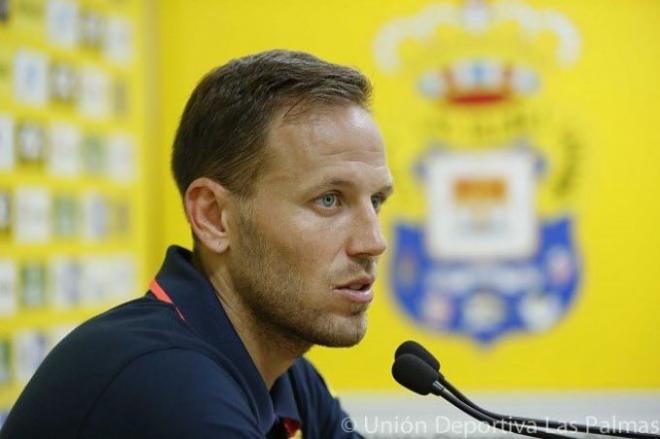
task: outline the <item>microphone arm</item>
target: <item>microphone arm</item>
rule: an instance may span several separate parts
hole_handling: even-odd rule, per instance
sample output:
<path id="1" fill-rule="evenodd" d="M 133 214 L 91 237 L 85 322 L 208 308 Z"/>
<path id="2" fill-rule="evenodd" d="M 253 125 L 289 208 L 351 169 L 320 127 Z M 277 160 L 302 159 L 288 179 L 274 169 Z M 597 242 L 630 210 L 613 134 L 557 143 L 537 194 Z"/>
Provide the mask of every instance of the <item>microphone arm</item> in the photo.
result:
<path id="1" fill-rule="evenodd" d="M 452 393 L 447 386 L 443 385 L 438 381 L 434 381 L 431 393 L 441 397 L 462 411 L 468 414 L 478 420 L 501 430 L 531 437 L 546 439 L 572 439 L 572 436 L 566 436 L 539 430 L 543 426 L 538 426 L 530 422 L 522 423 L 511 422 L 505 419 L 499 419 L 487 415 L 478 408 L 468 404 L 461 400 Z"/>
<path id="2" fill-rule="evenodd" d="M 440 371 L 440 365 L 437 359 L 425 348 L 420 344 L 412 340 L 409 340 L 402 343 L 397 349 L 395 353 L 395 360 L 399 357 L 405 354 L 410 354 L 416 357 L 425 363 L 437 372 L 439 382 L 461 402 L 491 418 L 512 422 L 517 424 L 530 425 L 535 426 L 541 424 L 547 428 L 558 429 L 569 429 L 573 432 L 588 433 L 596 433 L 601 435 L 637 439 L 660 439 L 660 435 L 648 433 L 632 432 L 606 427 L 591 428 L 582 424 L 570 422 L 559 422 L 546 419 L 542 419 L 519 417 L 491 412 L 480 407 L 469 399 L 447 380 L 444 377 Z"/>
<path id="3" fill-rule="evenodd" d="M 652 433 L 631 432 L 607 427 L 589 427 L 580 423 L 566 422 L 562 423 L 557 421 L 532 418 L 528 418 L 501 414 L 489 411 L 480 407 L 468 398 L 440 374 L 439 381 L 446 391 L 451 392 L 459 401 L 472 408 L 491 418 L 513 422 L 520 425 L 543 425 L 553 429 L 569 429 L 573 432 L 587 433 L 626 438 L 639 439 L 659 439 L 660 435 L 650 434 Z"/>
<path id="4" fill-rule="evenodd" d="M 445 399 L 453 405 L 476 419 L 496 428 L 502 430 L 542 439 L 572 439 L 572 437 L 546 432 L 533 425 L 523 425 L 487 416 L 480 411 L 468 405 L 461 401 L 444 387 L 439 381 L 439 375 L 438 371 L 421 359 L 413 354 L 406 353 L 397 357 L 392 366 L 392 376 L 398 383 L 417 394 L 424 395 L 432 393 Z"/>

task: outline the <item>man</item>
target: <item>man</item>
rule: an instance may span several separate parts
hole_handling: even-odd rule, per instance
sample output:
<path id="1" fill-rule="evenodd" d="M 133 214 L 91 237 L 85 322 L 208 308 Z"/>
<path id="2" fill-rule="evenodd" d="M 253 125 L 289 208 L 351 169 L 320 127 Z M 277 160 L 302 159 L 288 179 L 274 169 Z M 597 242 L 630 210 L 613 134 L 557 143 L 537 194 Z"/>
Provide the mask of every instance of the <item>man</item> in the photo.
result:
<path id="1" fill-rule="evenodd" d="M 392 189 L 381 136 L 367 108 L 371 88 L 366 78 L 353 69 L 327 63 L 303 52 L 271 51 L 235 60 L 209 73 L 195 89 L 184 111 L 174 144 L 172 167 L 195 242 L 193 254 L 179 247 L 170 247 L 162 267 L 145 297 L 123 304 L 83 324 L 59 344 L 44 361 L 9 414 L 0 438 L 224 438 L 289 437 L 301 432 L 303 437 L 323 438 L 353 436 L 350 421 L 313 366 L 301 356 L 313 345 L 345 347 L 357 344 L 366 333 L 366 311 L 372 299 L 376 261 L 386 248 L 378 221 L 378 211 Z"/>

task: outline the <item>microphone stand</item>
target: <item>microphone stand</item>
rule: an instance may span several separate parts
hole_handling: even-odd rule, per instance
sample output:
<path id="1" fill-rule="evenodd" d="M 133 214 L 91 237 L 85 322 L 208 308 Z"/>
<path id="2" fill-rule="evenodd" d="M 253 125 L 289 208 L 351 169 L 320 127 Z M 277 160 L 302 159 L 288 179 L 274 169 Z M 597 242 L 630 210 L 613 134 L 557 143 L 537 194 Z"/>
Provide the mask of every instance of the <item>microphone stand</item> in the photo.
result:
<path id="1" fill-rule="evenodd" d="M 590 427 L 582 424 L 570 422 L 563 423 L 552 420 L 520 417 L 495 413 L 482 408 L 473 402 L 468 398 L 440 374 L 438 381 L 444 389 L 452 394 L 457 400 L 488 417 L 499 420 L 511 422 L 517 425 L 531 425 L 533 426 L 542 425 L 546 428 L 557 429 L 569 429 L 573 432 L 577 432 L 591 434 L 596 434 L 608 436 L 637 439 L 659 439 L 660 435 L 647 433 L 631 432 L 605 427 Z"/>
<path id="2" fill-rule="evenodd" d="M 566 436 L 539 430 L 539 427 L 530 422 L 522 423 L 515 422 L 488 416 L 479 409 L 465 403 L 455 396 L 438 381 L 433 383 L 432 393 L 443 398 L 460 410 L 468 414 L 476 419 L 503 431 L 511 432 L 526 436 L 544 439 L 561 439 L 574 438 L 571 436 Z"/>

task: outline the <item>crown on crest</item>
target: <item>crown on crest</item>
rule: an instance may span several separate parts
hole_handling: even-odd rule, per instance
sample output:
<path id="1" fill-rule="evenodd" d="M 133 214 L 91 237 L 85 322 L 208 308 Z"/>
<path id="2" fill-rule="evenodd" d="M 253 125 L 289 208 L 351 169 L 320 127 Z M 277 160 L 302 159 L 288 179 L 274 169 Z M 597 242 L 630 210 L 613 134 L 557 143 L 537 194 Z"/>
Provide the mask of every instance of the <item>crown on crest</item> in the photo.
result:
<path id="1" fill-rule="evenodd" d="M 489 105 L 531 95 L 540 89 L 540 77 L 537 72 L 542 65 L 568 66 L 577 60 L 580 50 L 580 38 L 576 29 L 563 14 L 548 9 L 538 10 L 519 1 L 488 2 L 484 0 L 466 0 L 459 5 L 444 3 L 430 5 L 414 15 L 396 19 L 386 24 L 377 35 L 375 42 L 375 56 L 379 67 L 386 72 L 395 73 L 403 64 L 415 72 L 419 90 L 425 98 L 439 100 L 451 105 Z M 402 48 L 406 42 L 413 42 L 417 50 L 413 56 Z"/>

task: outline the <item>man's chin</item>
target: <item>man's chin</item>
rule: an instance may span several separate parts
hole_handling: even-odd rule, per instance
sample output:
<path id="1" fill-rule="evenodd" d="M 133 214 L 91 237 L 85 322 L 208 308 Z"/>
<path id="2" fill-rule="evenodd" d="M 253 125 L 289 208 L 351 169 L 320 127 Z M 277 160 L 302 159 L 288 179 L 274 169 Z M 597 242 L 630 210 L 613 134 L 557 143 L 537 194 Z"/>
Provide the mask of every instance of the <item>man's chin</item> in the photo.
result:
<path id="1" fill-rule="evenodd" d="M 331 326 L 335 329 L 321 334 L 317 334 L 314 338 L 313 344 L 329 347 L 351 347 L 357 345 L 365 336 L 367 328 L 366 313 L 362 314 L 340 319 L 342 321 L 337 321 Z"/>
<path id="2" fill-rule="evenodd" d="M 347 348 L 352 347 L 358 344 L 362 340 L 364 336 L 363 335 L 358 338 L 350 339 L 338 339 L 328 340 L 324 343 L 315 343 L 318 345 L 326 347 L 337 348 Z"/>

